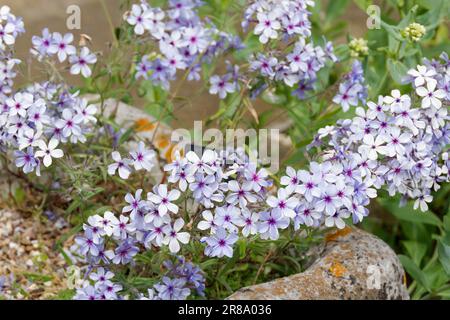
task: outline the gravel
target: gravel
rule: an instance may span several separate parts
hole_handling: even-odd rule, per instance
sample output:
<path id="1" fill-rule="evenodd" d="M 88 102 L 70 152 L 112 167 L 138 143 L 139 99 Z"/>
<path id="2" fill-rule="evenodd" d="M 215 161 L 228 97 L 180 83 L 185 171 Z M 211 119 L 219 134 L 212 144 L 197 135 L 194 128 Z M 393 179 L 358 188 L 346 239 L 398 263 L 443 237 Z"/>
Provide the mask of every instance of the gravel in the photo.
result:
<path id="1" fill-rule="evenodd" d="M 36 218 L 23 216 L 19 213 L 9 210 L 0 210 L 0 299 L 50 299 L 54 297 L 60 292 L 67 289 L 66 278 L 66 272 L 68 265 L 56 245 L 59 238 L 65 230 L 64 224 L 59 221 L 55 223 L 49 222 L 43 222 Z M 68 246 L 64 246 L 63 250 L 67 251 Z M 55 229 L 55 224 L 61 227 Z"/>

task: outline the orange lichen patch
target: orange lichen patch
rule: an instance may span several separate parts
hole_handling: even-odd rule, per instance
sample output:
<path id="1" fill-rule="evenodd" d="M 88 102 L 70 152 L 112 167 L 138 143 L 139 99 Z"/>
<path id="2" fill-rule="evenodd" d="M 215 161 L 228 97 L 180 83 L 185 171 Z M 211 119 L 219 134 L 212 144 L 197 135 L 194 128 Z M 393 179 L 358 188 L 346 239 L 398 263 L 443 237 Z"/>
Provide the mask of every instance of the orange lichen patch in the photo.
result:
<path id="1" fill-rule="evenodd" d="M 174 160 L 172 156 L 173 148 L 174 150 L 175 145 L 170 145 L 170 146 L 164 154 L 163 156 L 165 160 L 167 160 L 168 163 L 172 163 Z"/>
<path id="2" fill-rule="evenodd" d="M 330 272 L 336 277 L 342 277 L 347 271 L 347 270 L 342 264 L 338 262 L 334 262 L 329 269 Z"/>
<path id="3" fill-rule="evenodd" d="M 161 135 L 156 138 L 155 145 L 160 150 L 165 148 L 169 146 L 170 145 L 170 141 L 169 137 L 165 135 Z"/>
<path id="4" fill-rule="evenodd" d="M 142 118 L 139 119 L 135 121 L 136 131 L 139 132 L 151 131 L 154 130 L 155 126 L 155 124 L 151 123 L 148 119 Z"/>
<path id="5" fill-rule="evenodd" d="M 330 233 L 325 236 L 325 241 L 328 242 L 337 240 L 340 237 L 345 236 L 352 232 L 352 229 L 349 227 L 344 227 L 346 228 L 337 231 L 333 233 Z"/>
<path id="6" fill-rule="evenodd" d="M 182 157 L 184 156 L 184 151 L 179 146 L 175 144 L 171 144 L 167 150 L 164 154 L 164 159 L 166 159 L 168 163 L 170 163 L 174 161 L 177 153 Z"/>

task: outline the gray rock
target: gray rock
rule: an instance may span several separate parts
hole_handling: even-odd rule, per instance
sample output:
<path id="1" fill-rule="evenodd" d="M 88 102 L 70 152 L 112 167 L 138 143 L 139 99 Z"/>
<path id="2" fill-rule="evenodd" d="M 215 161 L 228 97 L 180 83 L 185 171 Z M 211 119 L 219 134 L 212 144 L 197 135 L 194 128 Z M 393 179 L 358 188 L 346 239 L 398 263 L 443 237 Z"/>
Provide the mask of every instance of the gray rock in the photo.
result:
<path id="1" fill-rule="evenodd" d="M 359 229 L 348 227 L 336 232 L 327 234 L 325 242 L 318 250 L 319 258 L 304 272 L 269 282 L 241 289 L 229 297 L 230 300 L 263 300 L 267 299 L 284 300 L 337 299 L 410 299 L 405 284 L 405 275 L 401 263 L 391 248 L 380 239 Z"/>

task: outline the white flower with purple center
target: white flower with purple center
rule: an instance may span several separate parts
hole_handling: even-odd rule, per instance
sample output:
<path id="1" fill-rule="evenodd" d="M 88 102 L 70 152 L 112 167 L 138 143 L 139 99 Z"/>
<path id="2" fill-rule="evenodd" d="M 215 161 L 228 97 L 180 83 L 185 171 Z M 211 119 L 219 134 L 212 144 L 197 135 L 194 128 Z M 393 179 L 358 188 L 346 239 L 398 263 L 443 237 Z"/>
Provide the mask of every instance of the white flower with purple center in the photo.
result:
<path id="1" fill-rule="evenodd" d="M 113 152 L 112 153 L 112 157 L 115 162 L 114 163 L 109 165 L 108 168 L 108 174 L 111 175 L 115 175 L 116 171 L 117 171 L 121 179 L 128 179 L 131 173 L 131 167 L 130 167 L 133 162 L 132 160 L 125 158 L 123 160 L 119 152 L 115 151 Z"/>
<path id="2" fill-rule="evenodd" d="M 190 162 L 189 167 L 193 168 L 192 172 L 205 173 L 209 175 L 213 174 L 217 170 L 212 165 L 217 159 L 217 153 L 212 150 L 207 149 L 203 153 L 201 158 L 193 151 L 189 151 L 186 155 L 186 159 Z"/>
<path id="3" fill-rule="evenodd" d="M 33 172 L 34 170 L 39 164 L 38 160 L 35 158 L 33 148 L 29 147 L 28 147 L 26 151 L 27 152 L 19 151 L 15 151 L 14 156 L 15 154 L 15 163 L 16 167 L 21 168 L 23 168 L 23 172 L 26 174 Z M 36 173 L 39 175 L 39 172 Z"/>
<path id="4" fill-rule="evenodd" d="M 147 171 L 151 171 L 154 165 L 155 161 L 156 154 L 155 151 L 151 150 L 145 148 L 145 146 L 144 142 L 140 141 L 137 147 L 137 149 L 130 152 L 130 155 L 132 159 L 135 170 L 138 171 L 144 169 Z"/>
<path id="5" fill-rule="evenodd" d="M 234 243 L 238 241 L 238 235 L 234 233 L 229 233 L 223 228 L 218 228 L 216 233 L 205 239 L 207 246 L 204 253 L 211 257 L 216 257 L 221 258 L 225 256 L 232 258 L 233 256 L 233 247 Z"/>
<path id="6" fill-rule="evenodd" d="M 76 47 L 70 44 L 74 41 L 74 37 L 72 33 L 68 33 L 64 35 L 64 36 L 56 31 L 53 35 L 53 41 L 51 45 L 48 49 L 49 54 L 57 54 L 58 58 L 61 63 L 65 61 L 67 57 L 76 54 Z"/>
<path id="7" fill-rule="evenodd" d="M 236 84 L 233 82 L 229 82 L 229 78 L 226 75 L 221 77 L 217 75 L 215 75 L 210 78 L 210 86 L 209 93 L 214 95 L 218 94 L 220 99 L 225 99 L 227 95 L 235 92 L 236 90 Z"/>
<path id="8" fill-rule="evenodd" d="M 289 225 L 289 219 L 283 215 L 281 211 L 277 208 L 267 212 L 260 212 L 260 221 L 258 225 L 258 232 L 260 233 L 261 239 L 265 239 L 276 240 L 279 238 L 279 229 L 286 229 Z"/>
<path id="9" fill-rule="evenodd" d="M 417 94 L 421 97 L 422 97 L 422 105 L 421 103 L 422 108 L 428 108 L 433 107 L 437 109 L 441 108 L 442 104 L 441 100 L 445 98 L 446 94 L 443 90 L 439 89 L 436 88 L 438 82 L 434 81 L 428 81 L 426 87 L 418 87 L 416 90 Z"/>
<path id="10" fill-rule="evenodd" d="M 286 168 L 286 172 L 287 176 L 282 176 L 280 180 L 281 185 L 285 186 L 286 191 L 289 195 L 290 194 L 297 190 L 300 184 L 301 180 L 301 178 L 300 171 L 296 171 L 291 167 L 290 166 Z"/>
<path id="11" fill-rule="evenodd" d="M 163 229 L 164 234 L 165 232 L 165 237 L 162 244 L 168 245 L 170 252 L 175 253 L 179 252 L 181 248 L 179 242 L 183 244 L 187 244 L 190 238 L 190 234 L 187 232 L 180 232 L 180 231 L 184 225 L 184 220 L 180 218 L 175 221 L 173 225 L 166 225 Z"/>
<path id="12" fill-rule="evenodd" d="M 149 201 L 150 201 L 157 206 L 159 211 L 161 215 L 165 215 L 167 212 L 178 213 L 178 206 L 172 203 L 180 198 L 181 193 L 178 189 L 174 189 L 168 192 L 166 184 L 160 184 L 155 189 L 155 193 L 149 193 L 147 197 Z"/>
<path id="13" fill-rule="evenodd" d="M 125 201 L 130 205 L 128 205 L 124 207 L 123 206 L 122 213 L 130 212 L 130 216 L 132 214 L 136 214 L 139 209 L 143 206 L 145 205 L 145 201 L 141 199 L 141 196 L 143 191 L 142 189 L 138 189 L 135 194 L 135 196 L 129 193 L 125 196 Z"/>
<path id="14" fill-rule="evenodd" d="M 295 214 L 294 208 L 298 205 L 298 199 L 294 197 L 289 197 L 290 193 L 285 190 L 287 189 L 280 188 L 277 193 L 277 197 L 273 196 L 269 196 L 266 201 L 269 206 L 275 209 L 278 209 L 282 215 L 289 218 L 294 218 Z"/>
<path id="15" fill-rule="evenodd" d="M 385 140 L 382 136 L 378 136 L 374 137 L 374 136 L 370 134 L 366 134 L 363 139 L 363 143 L 358 149 L 359 153 L 362 154 L 366 154 L 369 160 L 377 160 L 378 158 L 378 154 L 383 154 L 387 151 L 384 145 L 385 144 Z"/>
<path id="16" fill-rule="evenodd" d="M 202 231 L 209 230 L 212 234 L 216 232 L 218 226 L 217 225 L 215 221 L 215 217 L 214 216 L 210 210 L 205 210 L 202 212 L 202 216 L 203 220 L 201 220 L 198 224 L 197 228 Z"/>
<path id="17" fill-rule="evenodd" d="M 39 158 L 43 157 L 43 163 L 45 167 L 49 167 L 52 163 L 52 158 L 58 159 L 63 157 L 64 155 L 63 151 L 60 149 L 56 149 L 59 143 L 60 142 L 56 139 L 51 139 L 48 145 L 42 140 L 37 141 L 36 144 L 39 148 L 40 150 L 36 151 L 35 156 L 35 157 Z"/>
<path id="18" fill-rule="evenodd" d="M 331 216 L 335 214 L 337 210 L 342 204 L 342 200 L 338 196 L 338 191 L 335 185 L 331 184 L 326 184 L 322 187 L 322 193 L 319 200 L 315 203 L 315 209 L 319 212 L 324 212 L 328 215 Z"/>
<path id="19" fill-rule="evenodd" d="M 153 16 L 152 11 L 145 7 L 141 5 L 133 4 L 129 15 L 127 21 L 130 25 L 134 26 L 134 30 L 135 34 L 140 35 L 144 34 L 145 30 L 149 30 L 152 24 L 152 20 Z"/>
<path id="20" fill-rule="evenodd" d="M 15 116 L 17 115 L 23 118 L 26 117 L 27 113 L 27 109 L 31 107 L 33 105 L 33 101 L 34 99 L 32 94 L 28 93 L 20 93 L 20 92 L 15 94 L 12 98 L 8 98 L 6 101 L 7 106 L 9 107 L 9 115 L 11 116 Z"/>
<path id="21" fill-rule="evenodd" d="M 253 190 L 255 192 L 260 192 L 262 188 L 266 188 L 269 187 L 269 183 L 266 179 L 268 178 L 268 173 L 266 169 L 262 168 L 258 170 L 255 164 L 251 163 L 246 167 L 244 171 L 244 175 L 246 180 L 244 183 L 244 188 L 249 190 Z"/>
<path id="22" fill-rule="evenodd" d="M 277 30 L 281 29 L 281 24 L 279 20 L 278 21 L 279 16 L 279 12 L 277 10 L 268 13 L 268 14 L 261 12 L 257 14 L 257 18 L 258 22 L 254 30 L 255 35 L 259 35 L 259 39 L 261 43 L 265 44 L 271 39 L 275 39 L 279 36 Z"/>
<path id="23" fill-rule="evenodd" d="M 418 65 L 416 69 L 411 69 L 408 73 L 414 80 L 414 84 L 416 88 L 424 85 L 427 83 L 431 82 L 435 82 L 437 81 L 433 78 L 436 76 L 436 71 L 430 68 L 430 69 L 423 65 Z"/>
<path id="24" fill-rule="evenodd" d="M 237 229 L 236 224 L 238 220 L 240 214 L 240 210 L 232 205 L 228 205 L 230 206 L 218 207 L 216 208 L 215 213 L 214 223 L 218 226 L 223 228 L 229 231 L 230 232 L 237 232 Z"/>
<path id="25" fill-rule="evenodd" d="M 80 125 L 83 120 L 81 116 L 75 113 L 68 109 L 64 109 L 62 113 L 62 119 L 59 119 L 55 124 L 56 127 L 62 130 L 62 135 L 66 138 L 70 137 L 72 135 L 79 136 L 83 133 L 82 132 Z"/>
<path id="26" fill-rule="evenodd" d="M 79 55 L 73 55 L 69 57 L 69 61 L 71 65 L 72 65 L 70 69 L 70 73 L 74 75 L 82 74 L 84 78 L 89 78 L 92 74 L 91 68 L 89 66 L 90 64 L 94 64 L 98 61 L 96 55 L 90 52 L 89 48 L 83 47 L 81 50 Z"/>
<path id="27" fill-rule="evenodd" d="M 320 175 L 315 174 L 311 174 L 304 170 L 300 170 L 298 173 L 299 178 L 301 183 L 296 188 L 295 192 L 300 194 L 304 196 L 307 201 L 311 202 L 314 198 L 319 198 L 321 195 L 321 191 L 319 185 L 322 180 Z"/>
<path id="28" fill-rule="evenodd" d="M 334 227 L 335 225 L 338 229 L 342 229 L 346 226 L 344 219 L 348 218 L 350 216 L 350 212 L 347 210 L 341 210 L 337 211 L 332 215 L 325 218 L 325 226 L 330 227 Z"/>
<path id="29" fill-rule="evenodd" d="M 226 199 L 229 204 L 236 205 L 238 204 L 242 208 L 246 207 L 248 202 L 255 203 L 257 200 L 256 196 L 252 193 L 252 189 L 251 185 L 247 184 L 240 185 L 236 180 L 232 180 L 228 182 L 228 189 L 229 193 Z"/>
<path id="30" fill-rule="evenodd" d="M 247 237 L 250 235 L 255 235 L 258 233 L 258 229 L 259 217 L 260 219 L 259 213 L 255 212 L 252 213 L 251 211 L 246 208 L 242 208 L 244 209 L 241 209 L 241 214 L 237 219 L 235 223 L 237 226 L 242 227 L 241 233 L 242 231 L 243 236 Z"/>
<path id="31" fill-rule="evenodd" d="M 300 228 L 300 225 L 305 225 L 309 227 L 311 227 L 315 225 L 322 216 L 319 212 L 315 211 L 315 209 L 313 205 L 308 203 L 302 203 L 297 207 L 295 209 L 296 215 L 294 218 L 294 229 L 297 230 Z"/>

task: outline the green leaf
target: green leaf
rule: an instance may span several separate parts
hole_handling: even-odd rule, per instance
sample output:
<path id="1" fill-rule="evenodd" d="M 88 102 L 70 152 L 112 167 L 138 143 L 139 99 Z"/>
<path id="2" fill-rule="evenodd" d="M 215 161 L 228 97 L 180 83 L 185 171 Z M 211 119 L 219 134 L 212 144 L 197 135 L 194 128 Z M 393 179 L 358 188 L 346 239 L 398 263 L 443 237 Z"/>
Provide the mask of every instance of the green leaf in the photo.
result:
<path id="1" fill-rule="evenodd" d="M 393 59 L 388 58 L 387 63 L 387 67 L 391 76 L 397 84 L 402 84 L 402 80 L 406 75 L 408 71 L 408 69 L 402 62 L 393 60 Z"/>
<path id="2" fill-rule="evenodd" d="M 402 264 L 409 275 L 427 290 L 430 291 L 430 286 L 427 278 L 423 271 L 408 257 L 404 255 L 400 255 L 398 256 Z"/>
<path id="3" fill-rule="evenodd" d="M 349 3 L 349 0 L 332 0 L 334 1 L 330 1 L 327 10 L 326 16 L 327 22 L 330 22 L 334 20 L 342 14 L 346 9 Z"/>
<path id="4" fill-rule="evenodd" d="M 366 12 L 366 11 L 368 7 L 368 6 L 372 4 L 372 0 L 354 0 L 354 2 L 359 8 L 365 12 Z"/>
<path id="5" fill-rule="evenodd" d="M 59 291 L 53 298 L 52 296 L 52 300 L 72 300 L 75 294 L 76 293 L 74 289 L 67 289 Z"/>
<path id="6" fill-rule="evenodd" d="M 432 225 L 437 226 L 441 226 L 442 224 L 441 220 L 433 213 L 429 211 L 423 212 L 413 209 L 412 203 L 409 203 L 403 207 L 399 207 L 398 202 L 394 200 L 390 199 L 379 199 L 380 204 L 393 215 L 400 220 L 412 222 L 416 223 L 420 223 Z"/>
<path id="7" fill-rule="evenodd" d="M 25 191 L 20 186 L 16 188 L 13 195 L 15 202 L 19 205 L 23 203 L 24 203 L 26 194 L 25 195 Z"/>
<path id="8" fill-rule="evenodd" d="M 438 250 L 439 260 L 441 263 L 447 275 L 450 277 L 450 246 L 444 243 L 444 241 L 440 240 L 438 242 Z"/>
<path id="9" fill-rule="evenodd" d="M 402 242 L 406 249 L 408 253 L 408 254 L 412 259 L 415 264 L 419 266 L 422 260 L 425 255 L 427 250 L 427 246 L 424 244 L 417 241 L 402 241 Z"/>
<path id="10" fill-rule="evenodd" d="M 450 288 L 443 290 L 438 292 L 437 294 L 443 298 L 448 299 L 450 299 Z"/>

